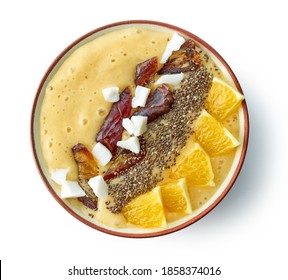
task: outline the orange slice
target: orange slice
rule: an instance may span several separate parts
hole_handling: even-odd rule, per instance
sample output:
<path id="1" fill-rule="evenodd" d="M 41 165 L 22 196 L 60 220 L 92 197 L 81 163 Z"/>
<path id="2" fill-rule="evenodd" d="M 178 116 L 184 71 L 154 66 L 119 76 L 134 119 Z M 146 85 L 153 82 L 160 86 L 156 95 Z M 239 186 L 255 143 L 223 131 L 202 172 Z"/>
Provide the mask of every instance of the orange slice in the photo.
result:
<path id="1" fill-rule="evenodd" d="M 204 110 L 203 111 L 200 116 L 195 120 L 194 125 L 195 138 L 210 156 L 214 156 L 224 154 L 232 150 L 236 147 L 240 145 L 237 139 L 219 122 L 213 117 Z"/>
<path id="2" fill-rule="evenodd" d="M 161 196 L 160 187 L 158 186 L 151 191 L 137 197 L 127 204 L 122 210 L 122 212 L 127 221 L 132 224 L 146 228 L 150 228 L 165 227 L 166 225 L 166 221 Z"/>
<path id="3" fill-rule="evenodd" d="M 237 110 L 241 103 L 244 98 L 245 97 L 229 85 L 220 79 L 216 77 L 213 78 L 212 86 L 208 94 L 206 101 L 206 108 L 209 113 L 214 116 L 217 120 L 221 121 L 225 119 L 229 115 Z"/>
<path id="4" fill-rule="evenodd" d="M 179 160 L 176 165 L 172 169 L 170 177 L 175 179 L 186 178 L 188 186 L 216 186 L 213 180 L 214 176 L 209 156 L 204 150 L 198 143 L 194 143 L 194 144 L 188 153 L 184 153 L 184 157 L 180 155 Z"/>
<path id="5" fill-rule="evenodd" d="M 188 214 L 192 213 L 192 210 L 190 202 L 188 190 L 186 184 L 186 178 L 182 178 L 178 180 L 169 180 L 164 183 L 166 184 L 161 185 L 161 192 L 164 209 L 168 211 L 173 213 Z"/>

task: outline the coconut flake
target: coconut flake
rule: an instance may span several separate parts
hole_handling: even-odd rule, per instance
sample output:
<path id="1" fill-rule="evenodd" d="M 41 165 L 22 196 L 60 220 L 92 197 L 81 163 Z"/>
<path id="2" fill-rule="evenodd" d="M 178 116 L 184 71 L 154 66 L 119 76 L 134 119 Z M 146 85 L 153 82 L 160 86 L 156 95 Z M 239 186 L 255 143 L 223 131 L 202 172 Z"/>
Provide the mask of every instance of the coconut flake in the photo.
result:
<path id="1" fill-rule="evenodd" d="M 134 130 L 133 133 L 135 136 L 139 136 L 143 134 L 147 129 L 147 123 L 148 117 L 146 116 L 133 116 L 132 115 L 131 120 L 134 126 Z"/>
<path id="2" fill-rule="evenodd" d="M 112 156 L 112 155 L 109 149 L 101 143 L 99 141 L 94 147 L 92 151 L 92 153 L 96 159 L 97 159 L 101 166 L 105 166 L 111 160 Z"/>
<path id="3" fill-rule="evenodd" d="M 137 108 L 138 106 L 143 107 L 145 106 L 146 102 L 150 92 L 150 88 L 148 88 L 141 86 L 138 85 L 135 90 L 135 95 L 132 100 L 132 108 Z"/>
<path id="4" fill-rule="evenodd" d="M 135 153 L 139 153 L 140 151 L 140 143 L 138 137 L 134 136 L 135 137 L 131 137 L 126 140 L 120 141 L 117 142 L 117 146 L 127 149 Z"/>
<path id="5" fill-rule="evenodd" d="M 122 121 L 122 125 L 124 128 L 129 134 L 130 135 L 132 135 L 134 133 L 135 127 L 132 121 L 128 118 L 124 118 Z"/>
<path id="6" fill-rule="evenodd" d="M 66 182 L 66 178 L 68 171 L 69 173 L 70 168 L 65 168 L 67 169 L 58 169 L 52 170 L 51 175 L 51 179 L 58 184 L 62 185 L 65 180 Z"/>
<path id="7" fill-rule="evenodd" d="M 108 187 L 105 181 L 101 175 L 97 176 L 96 176 L 90 179 L 89 179 L 88 183 L 93 190 L 95 194 L 98 198 L 106 198 L 108 195 Z"/>
<path id="8" fill-rule="evenodd" d="M 119 101 L 120 97 L 119 96 L 119 88 L 115 86 L 111 87 L 110 87 L 102 89 L 102 93 L 104 97 L 105 100 L 109 102 L 115 102 Z"/>
<path id="9" fill-rule="evenodd" d="M 185 41 L 185 39 L 176 33 L 174 33 L 171 39 L 167 44 L 164 52 L 161 59 L 160 63 L 165 63 L 172 53 L 174 51 L 179 50 L 181 46 Z"/>
<path id="10" fill-rule="evenodd" d="M 182 80 L 184 78 L 184 74 L 183 73 L 180 73 L 176 74 L 169 74 L 160 76 L 160 77 L 155 83 L 155 85 L 162 84 L 178 85 Z"/>
<path id="11" fill-rule="evenodd" d="M 81 197 L 85 196 L 85 192 L 83 190 L 79 185 L 77 181 L 66 181 L 66 180 L 62 183 L 61 190 L 61 198 L 65 199 L 66 198 L 70 198 Z"/>

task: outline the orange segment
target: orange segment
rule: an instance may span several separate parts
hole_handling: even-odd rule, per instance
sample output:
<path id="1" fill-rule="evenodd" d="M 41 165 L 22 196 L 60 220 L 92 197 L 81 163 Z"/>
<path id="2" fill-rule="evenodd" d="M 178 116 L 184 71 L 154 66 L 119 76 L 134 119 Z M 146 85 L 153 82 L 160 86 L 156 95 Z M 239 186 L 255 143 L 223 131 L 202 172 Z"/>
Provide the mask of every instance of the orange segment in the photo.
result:
<path id="1" fill-rule="evenodd" d="M 169 211 L 173 213 L 188 214 L 192 213 L 192 209 L 191 206 L 185 178 L 182 178 L 178 180 L 170 180 L 165 182 L 165 184 L 161 185 L 161 192 L 164 209 Z"/>
<path id="2" fill-rule="evenodd" d="M 162 201 L 160 190 L 160 187 L 156 187 L 151 191 L 139 196 L 134 199 L 123 208 L 122 212 L 127 221 L 132 224 L 146 228 L 165 227 L 166 225 L 166 221 Z"/>
<path id="3" fill-rule="evenodd" d="M 176 165 L 172 169 L 170 177 L 175 179 L 186 178 L 188 186 L 214 186 L 215 184 L 213 180 L 214 176 L 209 156 L 207 154 L 203 149 L 198 143 L 194 143 L 194 144 L 191 150 L 184 154 L 184 156 L 180 156 L 179 160 Z"/>
<path id="4" fill-rule="evenodd" d="M 219 122 L 213 117 L 204 110 L 203 111 L 200 116 L 196 119 L 194 123 L 194 127 L 195 137 L 200 144 L 204 149 L 210 156 L 214 156 L 224 154 L 232 150 L 240 144 L 236 138 Z"/>
<path id="5" fill-rule="evenodd" d="M 244 96 L 220 79 L 216 77 L 213 78 L 212 86 L 208 94 L 206 101 L 206 107 L 208 112 L 212 115 L 218 120 L 221 121 L 229 115 L 237 110 L 241 103 L 244 98 Z"/>

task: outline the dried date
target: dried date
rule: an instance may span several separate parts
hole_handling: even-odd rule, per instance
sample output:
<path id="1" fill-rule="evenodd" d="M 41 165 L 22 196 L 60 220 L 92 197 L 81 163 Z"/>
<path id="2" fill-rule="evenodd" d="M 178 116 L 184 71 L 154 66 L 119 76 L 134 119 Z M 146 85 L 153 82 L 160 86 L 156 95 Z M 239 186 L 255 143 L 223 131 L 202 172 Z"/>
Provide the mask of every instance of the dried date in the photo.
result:
<path id="1" fill-rule="evenodd" d="M 187 41 L 183 43 L 179 50 L 173 52 L 161 69 L 158 72 L 158 74 L 173 74 L 177 73 L 190 71 L 194 69 L 202 64 L 202 60 L 200 55 L 196 50 L 196 48 L 195 44 L 192 40 L 187 40 Z"/>
<path id="2" fill-rule="evenodd" d="M 73 145 L 72 151 L 76 164 L 77 162 L 78 172 L 78 177 L 80 180 L 84 179 L 89 179 L 93 177 L 98 175 L 99 171 L 97 163 L 93 155 L 83 144 L 79 143 L 74 146 Z"/>
<path id="3" fill-rule="evenodd" d="M 153 57 L 141 63 L 139 63 L 136 67 L 135 80 L 135 84 L 138 85 L 143 86 L 150 83 L 153 78 L 157 72 L 158 66 L 158 61 L 157 57 Z"/>
<path id="4" fill-rule="evenodd" d="M 163 84 L 158 87 L 149 95 L 145 106 L 143 107 L 138 108 L 138 110 L 132 115 L 139 116 L 147 116 L 148 118 L 148 123 L 151 122 L 161 115 L 165 114 L 169 111 L 171 106 L 174 101 L 173 95 L 168 86 L 164 84 Z"/>
<path id="5" fill-rule="evenodd" d="M 88 180 L 93 177 L 98 175 L 99 172 L 97 163 L 94 157 L 90 151 L 83 144 L 79 143 L 72 147 L 73 156 L 78 168 L 78 182 L 80 186 L 86 194 L 84 197 L 79 197 L 78 200 L 82 202 L 86 206 L 91 209 L 96 210 L 97 208 L 98 199 L 93 190 L 88 184 Z"/>
<path id="6" fill-rule="evenodd" d="M 101 143 L 107 147 L 111 152 L 113 154 L 115 154 L 117 148 L 116 143 L 121 140 L 124 127 L 123 129 L 122 122 L 123 118 L 127 118 L 130 117 L 132 108 L 132 96 L 131 92 L 130 87 L 126 87 L 124 91 L 120 95 L 120 100 L 114 103 L 111 108 L 109 113 L 96 137 L 96 141 Z"/>
<path id="7" fill-rule="evenodd" d="M 139 153 L 137 154 L 132 152 L 128 150 L 119 148 L 116 155 L 112 158 L 110 167 L 109 168 L 105 173 L 103 177 L 105 181 L 106 180 L 109 180 L 114 178 L 118 176 L 121 172 L 126 170 L 138 163 L 145 157 L 146 153 L 146 144 L 144 138 L 140 136 L 139 139 L 141 149 Z"/>

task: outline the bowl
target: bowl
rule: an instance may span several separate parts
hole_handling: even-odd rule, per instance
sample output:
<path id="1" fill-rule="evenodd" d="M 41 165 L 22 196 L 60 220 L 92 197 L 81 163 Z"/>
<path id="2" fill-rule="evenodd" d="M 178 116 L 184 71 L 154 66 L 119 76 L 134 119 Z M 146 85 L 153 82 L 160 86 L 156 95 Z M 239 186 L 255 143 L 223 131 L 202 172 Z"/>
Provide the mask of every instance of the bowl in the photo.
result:
<path id="1" fill-rule="evenodd" d="M 175 32 L 187 39 L 191 39 L 213 60 L 216 65 L 222 72 L 228 82 L 242 94 L 243 93 L 239 83 L 233 71 L 219 53 L 203 40 L 190 32 L 178 27 L 167 23 L 143 20 L 133 20 L 129 21 L 117 22 L 96 29 L 86 34 L 75 41 L 62 51 L 49 67 L 42 79 L 38 88 L 33 105 L 31 119 L 31 140 L 33 153 L 38 170 L 47 188 L 51 194 L 56 200 L 67 212 L 86 225 L 105 233 L 123 237 L 153 237 L 163 235 L 177 231 L 191 225 L 201 219 L 213 209 L 226 195 L 232 187 L 240 171 L 244 161 L 248 143 L 249 127 L 249 123 L 247 105 L 244 99 L 238 113 L 240 126 L 239 137 L 241 145 L 237 149 L 234 156 L 229 173 L 209 200 L 190 214 L 175 221 L 169 222 L 166 228 L 149 229 L 134 227 L 116 227 L 108 225 L 94 219 L 86 212 L 79 209 L 78 205 L 60 197 L 60 192 L 59 187 L 51 178 L 50 172 L 47 166 L 47 159 L 43 154 L 40 136 L 40 124 L 44 122 L 41 110 L 49 84 L 57 72 L 76 51 L 86 46 L 94 40 L 112 32 L 117 32 L 127 28 L 131 28 L 135 27 L 139 29 L 143 28 L 155 31 L 173 33 Z M 61 146 L 62 143 L 54 143 L 52 138 L 50 145 L 57 145 Z M 112 64 L 116 61 L 112 56 L 108 58 Z M 86 125 L 87 119 L 82 116 L 83 125 Z M 131 55 L 129 53 L 121 52 L 123 57 Z M 87 79 L 88 74 L 83 73 L 83 80 Z M 85 53 L 83 52 L 81 59 L 85 62 Z M 77 81 L 80 88 L 76 89 L 81 92 L 81 82 Z M 69 147 L 63 147 L 67 153 L 69 153 Z M 74 72 L 74 69 L 70 68 L 66 71 Z M 81 106 L 81 104 L 75 104 L 75 108 Z M 55 129 L 57 126 L 57 122 L 55 122 Z M 91 99 L 86 102 L 93 102 Z M 50 156 L 58 157 L 55 154 Z M 67 130 L 72 129 L 67 126 Z M 146 50 L 144 45 L 143 51 Z M 96 70 L 101 72 L 101 69 Z M 151 42 L 154 44 L 158 42 Z M 60 83 L 64 81 L 57 81 Z"/>

